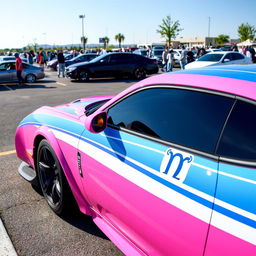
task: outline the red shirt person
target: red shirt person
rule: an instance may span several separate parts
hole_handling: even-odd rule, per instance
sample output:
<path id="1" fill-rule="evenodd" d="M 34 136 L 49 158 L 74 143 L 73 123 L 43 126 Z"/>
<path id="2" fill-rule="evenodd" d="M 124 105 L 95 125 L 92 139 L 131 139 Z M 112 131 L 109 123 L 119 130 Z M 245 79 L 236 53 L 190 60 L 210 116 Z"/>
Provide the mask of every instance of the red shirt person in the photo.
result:
<path id="1" fill-rule="evenodd" d="M 21 58 L 19 57 L 19 53 L 15 53 L 16 62 L 15 64 L 16 72 L 19 84 L 20 86 L 23 82 L 23 79 L 21 75 L 22 73 L 23 67 Z"/>

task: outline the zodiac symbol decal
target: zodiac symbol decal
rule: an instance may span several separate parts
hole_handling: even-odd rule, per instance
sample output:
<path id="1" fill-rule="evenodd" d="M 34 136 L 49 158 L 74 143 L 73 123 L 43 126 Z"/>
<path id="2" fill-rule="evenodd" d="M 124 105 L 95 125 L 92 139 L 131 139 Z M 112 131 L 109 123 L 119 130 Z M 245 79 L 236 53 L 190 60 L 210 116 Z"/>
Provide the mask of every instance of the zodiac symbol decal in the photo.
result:
<path id="1" fill-rule="evenodd" d="M 168 149 L 162 161 L 160 169 L 160 172 L 167 175 L 172 178 L 180 181 L 183 182 L 186 177 L 187 173 L 192 161 L 193 161 L 193 156 L 186 153 L 182 152 L 172 149 Z"/>

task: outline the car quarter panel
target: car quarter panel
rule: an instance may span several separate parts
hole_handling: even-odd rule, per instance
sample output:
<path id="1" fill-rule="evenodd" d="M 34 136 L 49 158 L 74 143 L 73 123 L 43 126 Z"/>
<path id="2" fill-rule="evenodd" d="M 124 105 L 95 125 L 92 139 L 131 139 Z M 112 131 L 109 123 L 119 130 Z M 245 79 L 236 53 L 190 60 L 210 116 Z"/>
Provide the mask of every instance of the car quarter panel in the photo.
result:
<path id="1" fill-rule="evenodd" d="M 84 125 L 80 123 L 78 118 L 73 115 L 66 113 L 64 114 L 53 108 L 43 107 L 26 117 L 20 124 L 17 131 L 15 141 L 18 157 L 28 163 L 35 168 L 34 157 L 33 152 L 35 139 L 37 136 L 41 136 L 49 142 L 56 154 L 68 181 L 77 202 L 81 211 L 91 216 L 91 212 L 81 192 L 81 185 L 79 173 L 77 165 L 77 143 L 65 143 L 59 135 L 64 133 L 71 134 L 76 134 L 76 138 L 78 138 L 84 129 Z"/>
<path id="2" fill-rule="evenodd" d="M 148 255 L 202 255 L 205 243 L 212 210 L 212 206 L 217 177 L 216 172 L 217 162 L 184 152 L 122 132 L 109 128 L 99 135 L 86 132 L 82 135 L 79 146 L 83 171 L 83 178 L 84 192 L 93 210 L 104 219 L 115 227 Z M 187 240 L 191 242 L 189 249 L 186 245 Z M 174 155 L 169 154 L 171 150 Z"/>
<path id="3" fill-rule="evenodd" d="M 206 250 L 206 255 L 251 255 L 256 255 L 256 217 L 255 213 L 256 197 L 255 190 L 256 192 L 256 173 L 255 168 L 251 168 L 233 165 L 234 164 L 219 163 L 219 169 L 218 182 L 214 207 Z M 222 233 L 221 229 L 227 231 Z"/>

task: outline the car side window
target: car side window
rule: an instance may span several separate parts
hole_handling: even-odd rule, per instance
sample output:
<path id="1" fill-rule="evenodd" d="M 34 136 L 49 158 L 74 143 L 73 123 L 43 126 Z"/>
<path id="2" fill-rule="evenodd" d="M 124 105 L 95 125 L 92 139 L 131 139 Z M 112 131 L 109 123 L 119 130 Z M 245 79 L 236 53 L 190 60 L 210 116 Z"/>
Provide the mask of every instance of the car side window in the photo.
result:
<path id="1" fill-rule="evenodd" d="M 166 88 L 149 88 L 138 92 L 126 98 L 112 107 L 108 111 L 108 123 L 112 126 L 122 127 L 134 131 L 171 142 L 199 150 L 210 153 L 214 152 L 219 137 L 234 100 L 223 96 L 201 92 L 182 89 Z"/>
<path id="2" fill-rule="evenodd" d="M 6 64 L 1 64 L 0 66 L 0 70 L 3 71 L 7 70 Z"/>
<path id="3" fill-rule="evenodd" d="M 244 56 L 241 54 L 237 53 L 233 53 L 233 59 L 236 60 L 244 59 Z"/>
<path id="4" fill-rule="evenodd" d="M 256 155 L 256 120 L 255 118 L 256 114 L 256 105 L 247 102 L 238 101 L 235 105 L 233 110 L 230 116 L 221 139 L 217 152 L 221 156 L 226 157 L 243 160 L 251 160 L 256 161 Z"/>
<path id="5" fill-rule="evenodd" d="M 229 59 L 231 62 L 233 59 L 232 54 L 230 53 L 226 55 L 224 59 Z"/>
<path id="6" fill-rule="evenodd" d="M 120 59 L 118 55 L 111 55 L 110 58 L 110 62 L 111 64 L 115 64 L 120 62 Z"/>

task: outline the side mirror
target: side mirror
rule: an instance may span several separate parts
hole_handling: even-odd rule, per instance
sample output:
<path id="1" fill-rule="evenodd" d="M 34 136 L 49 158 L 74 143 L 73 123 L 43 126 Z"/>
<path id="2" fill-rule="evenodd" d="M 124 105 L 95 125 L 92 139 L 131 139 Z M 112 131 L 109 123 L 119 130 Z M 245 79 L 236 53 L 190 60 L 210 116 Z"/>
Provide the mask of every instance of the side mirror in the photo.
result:
<path id="1" fill-rule="evenodd" d="M 91 115 L 86 118 L 85 125 L 86 129 L 93 133 L 99 133 L 105 130 L 105 129 L 107 125 L 107 116 L 106 112 L 101 112 L 99 113 L 94 115 L 94 114 Z"/>
<path id="2" fill-rule="evenodd" d="M 230 59 L 225 59 L 224 58 L 223 63 L 230 62 Z"/>

